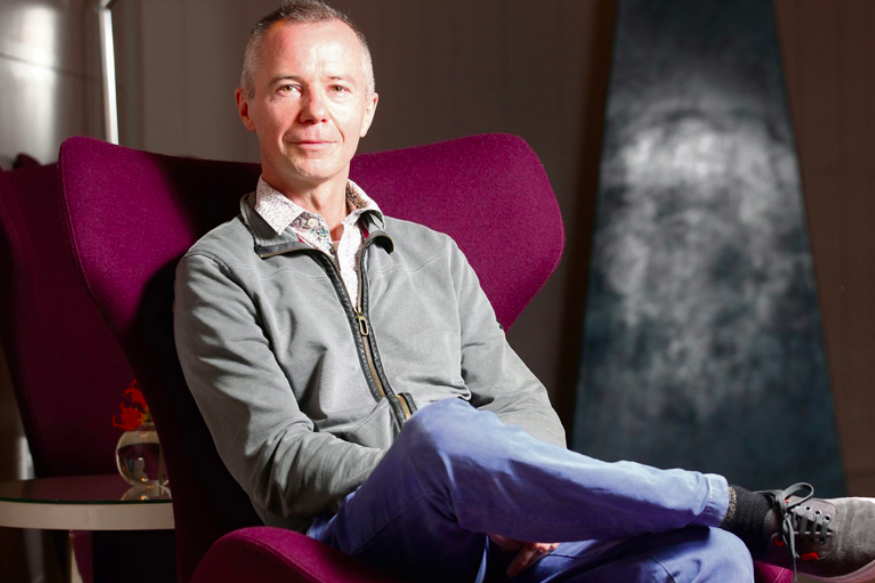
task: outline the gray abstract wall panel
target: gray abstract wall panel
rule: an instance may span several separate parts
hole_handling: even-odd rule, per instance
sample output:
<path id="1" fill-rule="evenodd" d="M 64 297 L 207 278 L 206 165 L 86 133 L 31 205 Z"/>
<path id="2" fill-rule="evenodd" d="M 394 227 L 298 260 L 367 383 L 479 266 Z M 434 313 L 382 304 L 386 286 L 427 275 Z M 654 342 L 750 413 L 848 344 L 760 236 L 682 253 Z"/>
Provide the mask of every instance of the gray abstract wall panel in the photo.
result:
<path id="1" fill-rule="evenodd" d="M 630 459 L 663 467 L 678 467 L 723 473 L 733 482 L 752 488 L 774 488 L 802 479 L 813 482 L 820 493 L 838 495 L 844 488 L 793 134 L 788 115 L 771 1 L 765 0 L 619 0 L 596 226 L 573 441 L 574 449 L 607 460 Z"/>

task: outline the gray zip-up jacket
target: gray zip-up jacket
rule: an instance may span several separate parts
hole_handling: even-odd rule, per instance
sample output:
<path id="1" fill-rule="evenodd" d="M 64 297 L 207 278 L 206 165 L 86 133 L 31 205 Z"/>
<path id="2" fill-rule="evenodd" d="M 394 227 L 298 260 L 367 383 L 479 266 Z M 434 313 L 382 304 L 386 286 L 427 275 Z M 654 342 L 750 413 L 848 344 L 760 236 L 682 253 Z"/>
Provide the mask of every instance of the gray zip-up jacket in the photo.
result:
<path id="1" fill-rule="evenodd" d="M 418 409 L 445 398 L 462 398 L 479 408 L 493 411 L 506 423 L 521 426 L 537 438 L 565 447 L 564 431 L 542 385 L 507 344 L 503 332 L 472 268 L 451 238 L 419 224 L 385 217 L 373 210 L 362 217 L 369 234 L 360 260 L 361 292 L 357 305 L 350 300 L 334 262 L 325 254 L 299 241 L 289 228 L 279 235 L 254 211 L 254 193 L 241 198 L 240 215 L 207 233 L 183 256 L 176 270 L 174 313 L 175 340 L 184 375 L 226 466 L 248 495 L 265 523 L 305 531 L 315 514 L 337 511 L 344 498 L 362 484 L 396 437 L 405 419 Z"/>

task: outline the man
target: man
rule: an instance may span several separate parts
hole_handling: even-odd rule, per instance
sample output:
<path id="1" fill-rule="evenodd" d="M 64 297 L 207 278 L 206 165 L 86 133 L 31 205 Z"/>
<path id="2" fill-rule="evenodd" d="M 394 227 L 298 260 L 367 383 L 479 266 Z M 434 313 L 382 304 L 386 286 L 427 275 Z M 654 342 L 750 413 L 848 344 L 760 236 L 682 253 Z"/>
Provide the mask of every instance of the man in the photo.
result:
<path id="1" fill-rule="evenodd" d="M 377 204 L 348 179 L 350 161 L 373 120 L 378 103 L 370 57 L 364 37 L 346 17 L 316 0 L 292 0 L 257 24 L 248 42 L 237 102 L 242 123 L 259 137 L 263 172 L 255 192 L 242 198 L 238 217 L 214 229 L 192 247 L 178 266 L 174 312 L 177 347 L 185 375 L 224 461 L 266 523 L 297 529 L 407 580 L 457 582 L 508 578 L 529 581 L 752 581 L 751 555 L 835 581 L 861 581 L 875 574 L 875 503 L 862 499 L 819 500 L 807 484 L 761 494 L 730 486 L 723 477 L 679 470 L 663 471 L 628 462 L 608 464 L 565 450 L 564 432 L 543 388 L 510 348 L 472 269 L 452 240 L 423 226 L 382 216 Z"/>

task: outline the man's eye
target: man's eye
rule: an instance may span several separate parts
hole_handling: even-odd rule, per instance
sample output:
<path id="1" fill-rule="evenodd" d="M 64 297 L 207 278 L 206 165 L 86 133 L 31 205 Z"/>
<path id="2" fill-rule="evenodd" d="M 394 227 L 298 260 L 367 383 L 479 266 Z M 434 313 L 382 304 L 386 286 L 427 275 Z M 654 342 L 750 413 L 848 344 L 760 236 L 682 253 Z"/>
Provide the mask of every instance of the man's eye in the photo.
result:
<path id="1" fill-rule="evenodd" d="M 349 92 L 349 90 L 347 87 L 340 85 L 334 85 L 336 86 L 332 86 L 332 91 L 340 93 Z"/>
<path id="2" fill-rule="evenodd" d="M 279 87 L 279 91 L 284 92 L 289 92 L 293 91 L 297 89 L 297 87 L 293 85 L 284 85 Z"/>

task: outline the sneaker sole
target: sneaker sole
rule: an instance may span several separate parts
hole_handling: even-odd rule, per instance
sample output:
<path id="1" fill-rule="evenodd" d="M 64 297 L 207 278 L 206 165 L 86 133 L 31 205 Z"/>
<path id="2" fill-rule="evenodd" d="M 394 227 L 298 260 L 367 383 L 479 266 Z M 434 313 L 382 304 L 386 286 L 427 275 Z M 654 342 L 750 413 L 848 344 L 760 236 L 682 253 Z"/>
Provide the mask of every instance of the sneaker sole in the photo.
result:
<path id="1" fill-rule="evenodd" d="M 833 583 L 862 583 L 871 579 L 875 578 L 875 559 L 872 562 L 851 573 L 845 575 L 834 577 L 819 577 L 814 575 L 806 574 L 807 577 L 818 580 Z M 869 502 L 875 504 L 875 498 L 857 498 Z"/>

